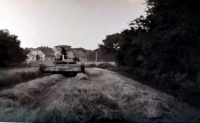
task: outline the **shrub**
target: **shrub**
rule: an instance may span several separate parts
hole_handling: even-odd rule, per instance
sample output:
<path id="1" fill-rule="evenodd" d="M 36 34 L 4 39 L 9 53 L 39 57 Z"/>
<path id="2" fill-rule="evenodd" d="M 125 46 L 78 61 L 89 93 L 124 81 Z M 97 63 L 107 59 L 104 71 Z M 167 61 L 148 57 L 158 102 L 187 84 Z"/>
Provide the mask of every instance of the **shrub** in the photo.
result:
<path id="1" fill-rule="evenodd" d="M 118 69 L 116 66 L 109 63 L 102 63 L 97 66 L 99 68 L 112 70 L 117 71 Z"/>

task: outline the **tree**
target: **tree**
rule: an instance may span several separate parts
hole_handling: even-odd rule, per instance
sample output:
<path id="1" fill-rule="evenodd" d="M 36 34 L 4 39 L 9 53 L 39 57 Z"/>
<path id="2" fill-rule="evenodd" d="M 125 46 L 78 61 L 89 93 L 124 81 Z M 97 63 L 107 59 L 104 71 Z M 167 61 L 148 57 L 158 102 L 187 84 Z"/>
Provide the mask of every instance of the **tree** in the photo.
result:
<path id="1" fill-rule="evenodd" d="M 157 51 L 157 55 L 159 60 L 161 61 L 160 66 L 162 66 L 162 71 L 167 72 L 171 71 L 183 73 L 187 73 L 189 78 L 195 79 L 199 70 L 199 58 L 200 48 L 199 50 L 200 44 L 200 37 L 199 39 L 200 31 L 200 24 L 199 22 L 200 18 L 199 14 L 200 10 L 199 6 L 200 4 L 198 0 L 189 0 L 191 1 L 185 0 L 147 0 L 148 6 L 148 12 L 147 10 L 148 15 L 146 19 L 147 20 L 148 30 L 151 35 L 155 40 L 153 43 L 154 47 L 159 46 L 156 51 Z"/>
<path id="2" fill-rule="evenodd" d="M 20 47 L 20 41 L 16 38 L 18 37 L 14 35 L 10 35 L 8 30 L 0 30 L 0 55 L 1 53 L 0 58 L 0 67 L 5 67 L 10 65 L 8 64 L 18 64 L 24 61 L 26 57 L 23 53 L 23 49 L 21 48 Z"/>
<path id="3" fill-rule="evenodd" d="M 110 53 L 108 54 L 113 53 L 114 53 L 118 50 L 120 46 L 122 41 L 123 41 L 123 38 L 121 34 L 117 33 L 112 35 L 107 35 L 105 40 L 103 40 L 103 44 L 99 44 L 99 46 L 102 51 L 102 52 L 106 53 Z"/>
<path id="4" fill-rule="evenodd" d="M 142 17 L 142 16 L 130 22 L 130 30 L 125 30 L 118 34 L 119 37 L 121 37 L 119 47 L 117 50 L 110 50 L 115 52 L 117 65 L 125 68 L 130 73 L 139 77 L 143 79 L 151 80 L 150 85 L 153 85 L 155 87 L 160 87 L 164 88 L 174 95 L 180 95 L 188 101 L 191 102 L 191 100 L 186 97 L 191 97 L 194 101 L 191 103 L 199 105 L 200 104 L 195 103 L 200 101 L 200 98 L 196 98 L 200 93 L 198 84 L 200 81 L 198 77 L 200 70 L 200 24 L 199 19 L 200 21 L 200 2 L 197 0 L 146 0 L 147 4 L 147 8 L 146 12 L 147 14 L 146 18 Z M 110 41 L 110 39 L 106 38 L 102 47 L 109 48 L 115 44 L 114 40 Z M 181 91 L 185 89 L 185 93 Z"/>
<path id="5" fill-rule="evenodd" d="M 124 30 L 123 32 L 106 37 L 106 38 L 100 46 L 105 53 L 116 53 L 116 61 L 118 65 L 125 66 L 129 66 L 133 67 L 142 68 L 142 67 L 147 71 L 151 70 L 152 71 L 158 71 L 155 73 L 160 75 L 171 72 L 178 73 L 187 73 L 189 78 L 195 80 L 199 70 L 200 38 L 199 39 L 200 33 L 200 25 L 199 21 L 200 19 L 199 10 L 200 2 L 197 0 L 146 0 L 147 4 L 147 17 L 145 18 L 141 16 L 130 23 L 131 30 Z M 142 55 L 146 59 L 142 61 L 143 62 L 138 63 L 138 57 Z M 117 50 L 115 47 L 117 43 Z M 151 76 L 154 77 L 154 75 Z"/>

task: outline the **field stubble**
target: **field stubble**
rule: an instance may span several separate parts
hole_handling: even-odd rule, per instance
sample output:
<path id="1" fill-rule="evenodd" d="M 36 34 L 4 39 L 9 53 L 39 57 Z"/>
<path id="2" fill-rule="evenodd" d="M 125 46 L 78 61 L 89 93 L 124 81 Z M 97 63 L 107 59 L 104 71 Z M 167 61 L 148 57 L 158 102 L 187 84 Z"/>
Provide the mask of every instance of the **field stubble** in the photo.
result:
<path id="1" fill-rule="evenodd" d="M 92 122 L 116 120 L 123 121 L 149 122 L 153 120 L 156 121 L 160 120 L 165 121 L 173 120 L 180 121 L 186 121 L 190 120 L 194 121 L 198 121 L 198 112 L 187 104 L 181 102 L 170 96 L 143 85 L 135 81 L 110 71 L 97 68 L 86 68 L 86 74 L 79 74 L 75 77 L 71 78 L 66 78 L 65 76 L 56 74 L 33 80 L 26 83 L 17 84 L 12 89 L 5 89 L 0 92 L 0 105 L 1 109 L 0 114 L 1 121 L 20 121 L 41 122 Z"/>

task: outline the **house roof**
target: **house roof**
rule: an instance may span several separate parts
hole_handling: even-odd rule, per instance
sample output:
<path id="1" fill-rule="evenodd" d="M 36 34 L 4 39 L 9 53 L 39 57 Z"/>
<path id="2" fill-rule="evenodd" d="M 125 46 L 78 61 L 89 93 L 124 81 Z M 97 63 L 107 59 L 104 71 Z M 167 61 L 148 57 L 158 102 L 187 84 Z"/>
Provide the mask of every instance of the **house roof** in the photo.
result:
<path id="1" fill-rule="evenodd" d="M 73 50 L 74 56 L 77 57 L 87 58 L 87 55 L 81 51 L 77 50 Z"/>
<path id="2" fill-rule="evenodd" d="M 52 48 L 44 47 L 38 47 L 40 48 L 36 48 L 42 51 L 45 55 L 46 56 L 54 56 L 54 50 Z"/>
<path id="3" fill-rule="evenodd" d="M 31 56 L 35 56 L 37 55 L 33 54 L 33 50 L 34 51 L 40 52 L 39 51 L 43 53 L 41 50 L 37 49 L 33 49 L 26 55 L 30 57 Z"/>
<path id="4" fill-rule="evenodd" d="M 27 48 L 23 50 L 23 53 L 26 55 L 30 53 L 31 51 L 32 50 Z"/>
<path id="5" fill-rule="evenodd" d="M 71 46 L 67 45 L 58 45 L 54 47 L 57 48 L 64 48 L 66 50 L 70 50 L 71 48 Z"/>

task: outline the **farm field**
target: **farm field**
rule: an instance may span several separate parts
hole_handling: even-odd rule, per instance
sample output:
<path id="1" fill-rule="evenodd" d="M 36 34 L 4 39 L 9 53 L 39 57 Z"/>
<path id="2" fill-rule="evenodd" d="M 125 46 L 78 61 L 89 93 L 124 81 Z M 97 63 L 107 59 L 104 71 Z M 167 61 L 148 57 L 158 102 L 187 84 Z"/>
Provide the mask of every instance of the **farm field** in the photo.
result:
<path id="1" fill-rule="evenodd" d="M 79 73 L 76 77 L 69 77 L 58 74 L 47 75 L 34 78 L 28 81 L 20 83 L 16 83 L 14 86 L 0 90 L 0 122 L 46 122 L 50 123 L 71 122 L 109 122 L 113 121 L 128 122 L 169 122 L 173 121 L 180 122 L 199 122 L 200 112 L 187 104 L 181 102 L 175 98 L 166 94 L 139 83 L 138 82 L 111 71 L 98 68 L 86 68 L 86 74 Z"/>
<path id="2" fill-rule="evenodd" d="M 0 70 L 0 88 L 6 86 L 14 85 L 22 82 L 28 80 L 34 79 L 39 77 L 43 75 L 42 74 L 39 70 L 38 67 L 30 67 L 28 68 L 14 68 L 4 69 Z"/>

